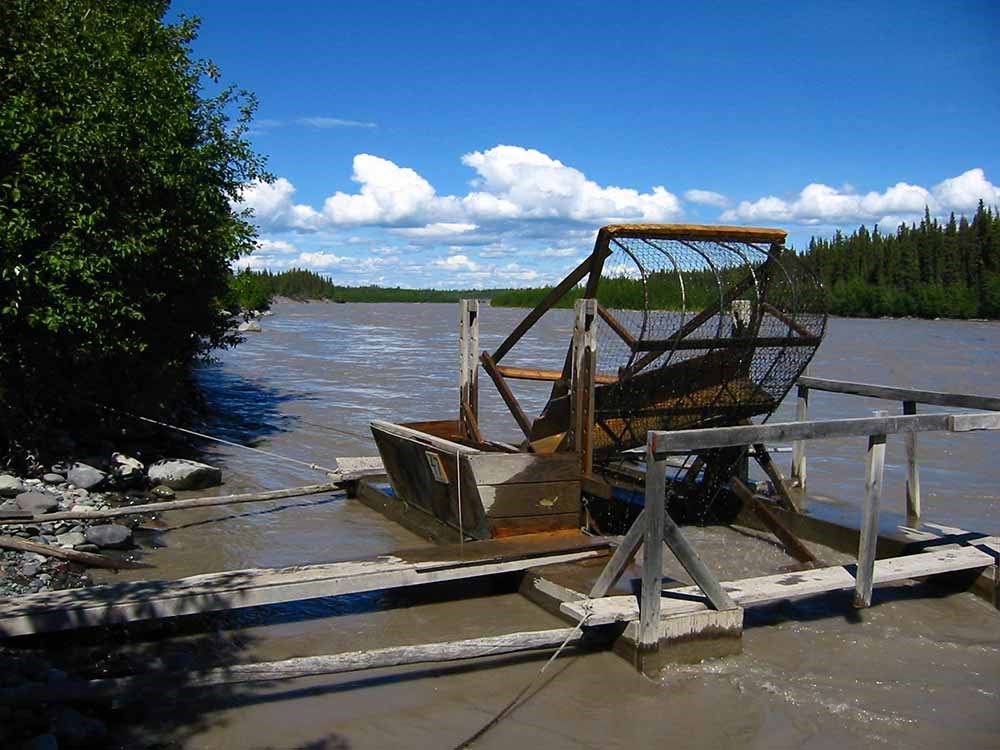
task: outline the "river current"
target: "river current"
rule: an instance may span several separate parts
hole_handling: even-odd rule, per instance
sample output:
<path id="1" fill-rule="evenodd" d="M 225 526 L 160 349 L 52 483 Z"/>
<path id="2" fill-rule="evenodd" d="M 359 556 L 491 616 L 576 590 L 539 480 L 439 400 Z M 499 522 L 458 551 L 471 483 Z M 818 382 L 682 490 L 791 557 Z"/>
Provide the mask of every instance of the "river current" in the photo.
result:
<path id="1" fill-rule="evenodd" d="M 1000 725 L 1000 613 L 968 592 L 944 595 L 905 585 L 878 590 L 873 608 L 857 614 L 844 594 L 748 611 L 741 656 L 666 669 L 656 681 L 644 678 L 610 652 L 561 659 L 550 667 L 531 698 L 477 742 L 475 747 L 630 748 L 666 745 L 689 747 L 940 747 L 942 743 L 995 748 Z M 457 304 L 284 304 L 263 321 L 263 330 L 200 371 L 200 380 L 216 410 L 205 431 L 309 462 L 332 467 L 337 456 L 375 455 L 367 425 L 373 419 L 408 421 L 451 417 L 457 406 Z M 211 703 L 151 708 L 136 732 L 137 740 L 194 748 L 342 748 L 453 747 L 482 726 L 537 675 L 543 661 L 517 659 L 486 669 L 461 668 L 392 670 L 290 681 L 235 692 Z M 564 626 L 521 596 L 482 587 L 465 599 L 453 588 L 324 599 L 227 615 L 168 638 L 137 637 L 124 647 L 185 655 L 201 667 L 229 660 L 256 661 Z M 290 565 L 366 557 L 421 544 L 421 540 L 355 501 L 321 496 L 172 514 L 145 536 L 158 579 L 231 569 Z M 966 393 L 1000 395 L 1000 324 L 983 322 L 833 319 L 810 371 L 815 376 Z M 920 436 L 920 458 L 925 520 L 995 534 L 1000 532 L 1000 433 Z M 863 495 L 864 439 L 809 444 L 809 492 L 854 514 Z M 323 476 L 302 466 L 224 446 L 205 445 L 205 459 L 223 467 L 227 479 L 219 494 L 315 483 Z M 691 530 L 724 572 L 773 571 L 781 556 L 767 543 L 723 530 Z M 558 368 L 571 330 L 571 311 L 553 311 L 508 358 L 509 364 Z M 899 404 L 816 392 L 810 400 L 810 418 L 866 416 L 879 407 L 899 414 Z M 903 510 L 905 457 L 902 438 L 889 438 L 883 509 Z M 517 429 L 487 380 L 481 388 L 481 420 L 492 439 L 516 439 Z M 493 349 L 526 312 L 482 306 L 482 348 Z M 529 414 L 541 407 L 548 388 L 518 390 Z M 793 419 L 795 398 L 789 396 L 772 420 Z M 786 474 L 790 453 L 777 454 Z"/>

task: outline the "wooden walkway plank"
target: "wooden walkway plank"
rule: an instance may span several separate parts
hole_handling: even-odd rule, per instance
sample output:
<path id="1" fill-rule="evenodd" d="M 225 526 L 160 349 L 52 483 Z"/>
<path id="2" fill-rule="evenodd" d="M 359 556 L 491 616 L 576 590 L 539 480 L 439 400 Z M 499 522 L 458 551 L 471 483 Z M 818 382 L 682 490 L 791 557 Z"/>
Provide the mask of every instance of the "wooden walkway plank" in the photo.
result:
<path id="1" fill-rule="evenodd" d="M 853 574 L 843 565 L 797 572 L 778 574 L 723 583 L 723 587 L 737 604 L 742 607 L 835 591 L 853 589 L 857 583 Z M 873 583 L 881 584 L 957 571 L 987 567 L 995 562 L 993 556 L 973 547 L 962 547 L 880 560 L 875 562 Z M 560 607 L 561 612 L 577 621 L 589 613 L 588 625 L 598 625 L 637 620 L 639 613 L 638 602 L 631 596 L 616 596 L 599 599 L 564 602 Z M 688 586 L 664 591 L 661 600 L 661 617 L 710 610 L 698 586 Z"/>
<path id="2" fill-rule="evenodd" d="M 367 560 L 302 566 L 279 569 L 251 569 L 205 574 L 171 581 L 138 581 L 51 592 L 11 598 L 0 598 L 0 637 L 169 617 L 454 580 L 519 571 L 550 564 L 568 562 L 607 555 L 609 545 L 607 540 L 576 534 L 535 534 L 536 539 L 517 538 L 465 544 L 460 552 L 458 545 L 408 551 Z"/>

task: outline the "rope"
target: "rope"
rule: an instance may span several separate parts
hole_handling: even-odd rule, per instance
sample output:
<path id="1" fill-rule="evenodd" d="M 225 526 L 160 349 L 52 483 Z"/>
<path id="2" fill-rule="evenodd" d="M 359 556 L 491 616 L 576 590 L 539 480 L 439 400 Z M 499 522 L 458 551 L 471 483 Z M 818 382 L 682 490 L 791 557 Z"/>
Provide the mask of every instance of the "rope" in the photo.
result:
<path id="1" fill-rule="evenodd" d="M 515 696 L 511 701 L 507 704 L 486 724 L 463 742 L 456 746 L 454 750 L 463 750 L 469 747 L 526 701 L 525 697 L 536 684 L 547 669 L 560 655 L 570 641 L 580 632 L 592 613 L 588 612 L 538 672 Z"/>
<path id="2" fill-rule="evenodd" d="M 238 443 L 150 418 L 134 414 L 105 405 L 89 402 L 93 406 L 106 411 L 197 437 L 203 439 L 242 449 L 303 466 L 328 475 L 340 473 L 337 469 L 333 469 L 316 464 L 289 457 L 284 455 Z"/>
<path id="3" fill-rule="evenodd" d="M 341 428 L 334 427 L 296 417 L 296 421 L 305 424 L 325 430 L 371 443 L 375 441 L 371 435 L 365 435 Z"/>

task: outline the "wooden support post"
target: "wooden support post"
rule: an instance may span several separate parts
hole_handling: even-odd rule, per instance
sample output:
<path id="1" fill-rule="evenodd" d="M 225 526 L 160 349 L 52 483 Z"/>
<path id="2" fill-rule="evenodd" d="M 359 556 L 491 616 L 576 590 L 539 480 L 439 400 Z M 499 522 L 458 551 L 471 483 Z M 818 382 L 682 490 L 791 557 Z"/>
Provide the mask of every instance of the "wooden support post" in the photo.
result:
<path id="1" fill-rule="evenodd" d="M 871 603 L 875 560 L 879 528 L 879 507 L 884 471 L 886 434 L 869 435 L 866 466 L 864 507 L 857 567 L 854 606 L 858 608 L 867 608 Z M 887 415 L 886 410 L 875 411 L 875 416 L 882 417 Z"/>
<path id="2" fill-rule="evenodd" d="M 462 433 L 478 441 L 482 439 L 478 427 L 478 377 L 479 355 L 479 301 L 464 299 L 460 301 L 459 326 L 459 419 Z"/>
<path id="3" fill-rule="evenodd" d="M 757 443 L 753 445 L 755 459 L 772 483 L 782 503 L 786 508 L 797 512 L 801 510 L 800 505 L 792 495 L 787 484 L 763 443 Z"/>
<path id="4" fill-rule="evenodd" d="M 597 303 L 595 299 L 580 299 L 575 302 L 575 320 L 573 342 L 572 391 L 571 407 L 573 413 L 572 426 L 572 443 L 574 450 L 581 456 L 581 474 L 588 477 L 592 472 L 593 460 L 594 399 L 594 386 L 596 371 L 596 350 L 597 346 L 596 329 Z"/>
<path id="5" fill-rule="evenodd" d="M 792 482 L 804 495 L 806 491 L 806 479 L 807 475 L 806 462 L 806 440 L 798 440 L 793 442 L 791 477 Z M 808 420 L 808 410 L 809 388 L 800 384 L 797 388 L 796 420 L 801 422 Z"/>
<path id="6" fill-rule="evenodd" d="M 483 352 L 480 358 L 484 368 L 493 381 L 502 399 L 507 406 L 526 438 L 530 441 L 532 424 L 523 410 L 515 396 L 501 374 L 497 371 L 497 367 L 489 352 Z"/>
<path id="7" fill-rule="evenodd" d="M 671 551 L 705 595 L 713 608 L 719 611 L 733 609 L 737 606 L 723 588 L 715 575 L 701 559 L 693 547 L 683 534 L 680 529 L 668 514 L 664 513 L 663 530 L 663 540 Z M 647 485 L 648 483 L 648 467 L 647 469 Z"/>
<path id="8" fill-rule="evenodd" d="M 646 524 L 646 512 L 644 508 L 639 514 L 608 562 L 600 574 L 589 594 L 589 598 L 600 598 L 604 597 L 621 576 L 634 557 L 645 536 Z"/>
<path id="9" fill-rule="evenodd" d="M 646 453 L 645 521 L 644 550 L 638 641 L 641 650 L 658 650 L 662 583 L 664 523 L 666 517 L 665 502 L 666 462 L 656 458 L 649 441 Z"/>
<path id="10" fill-rule="evenodd" d="M 766 527 L 781 541 L 789 555 L 802 563 L 818 565 L 820 561 L 805 545 L 767 506 L 764 501 L 759 498 L 737 477 L 730 481 L 730 488 L 755 514 Z"/>
<path id="11" fill-rule="evenodd" d="M 917 452 L 917 433 L 910 433 L 905 436 L 907 463 L 906 504 L 907 518 L 917 520 L 921 515 L 921 506 L 920 485 Z M 915 401 L 903 401 L 903 415 L 915 415 L 917 411 L 917 405 Z"/>

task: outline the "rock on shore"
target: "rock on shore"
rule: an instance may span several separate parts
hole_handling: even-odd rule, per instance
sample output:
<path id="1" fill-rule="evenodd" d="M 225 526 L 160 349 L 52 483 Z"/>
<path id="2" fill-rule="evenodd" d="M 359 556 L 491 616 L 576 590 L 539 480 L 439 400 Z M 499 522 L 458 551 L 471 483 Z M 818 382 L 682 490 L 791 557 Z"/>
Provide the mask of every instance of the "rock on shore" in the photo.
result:
<path id="1" fill-rule="evenodd" d="M 182 459 L 164 459 L 151 465 L 148 470 L 148 477 L 151 483 L 167 486 L 175 490 L 182 490 L 199 489 L 218 485 L 222 483 L 222 474 L 220 469 L 198 462 Z"/>
<path id="2" fill-rule="evenodd" d="M 202 463 L 181 459 L 163 459 L 146 468 L 141 461 L 121 453 L 112 453 L 110 459 L 95 456 L 86 462 L 66 462 L 39 469 L 33 478 L 0 473 L 0 509 L 16 515 L 32 514 L 31 523 L 4 523 L 0 516 L 0 536 L 7 536 L 57 548 L 100 553 L 123 554 L 112 551 L 136 549 L 132 527 L 139 520 L 134 518 L 113 523 L 96 520 L 46 520 L 52 513 L 100 510 L 131 503 L 145 503 L 174 497 L 174 490 L 197 489 L 222 484 L 222 470 Z M 83 568 L 67 561 L 33 552 L 0 548 L 0 597 L 13 597 L 49 590 L 89 585 L 89 577 Z"/>

